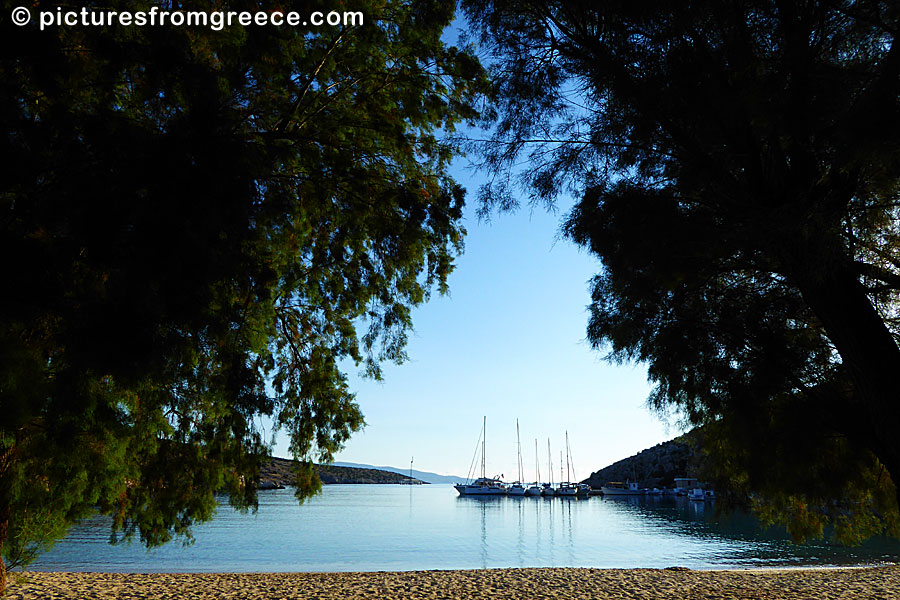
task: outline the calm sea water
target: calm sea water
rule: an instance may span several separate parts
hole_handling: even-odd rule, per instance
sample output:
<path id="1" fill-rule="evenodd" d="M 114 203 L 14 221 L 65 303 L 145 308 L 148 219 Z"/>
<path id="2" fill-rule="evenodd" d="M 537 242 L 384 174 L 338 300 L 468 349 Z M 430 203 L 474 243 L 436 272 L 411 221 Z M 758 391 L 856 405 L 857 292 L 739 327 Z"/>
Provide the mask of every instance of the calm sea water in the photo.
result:
<path id="1" fill-rule="evenodd" d="M 213 521 L 195 528 L 195 544 L 185 547 L 177 542 L 147 552 L 139 543 L 109 545 L 109 520 L 100 516 L 85 521 L 29 568 L 36 570 L 160 572 L 364 571 L 559 566 L 615 568 L 681 566 L 702 568 L 900 563 L 900 541 L 878 540 L 850 549 L 823 544 L 795 546 L 775 531 L 760 531 L 748 515 L 716 516 L 712 505 L 673 498 L 570 499 L 540 498 L 460 498 L 451 486 L 333 485 L 300 507 L 289 490 L 260 491 L 257 514 L 239 514 L 224 504 Z"/>

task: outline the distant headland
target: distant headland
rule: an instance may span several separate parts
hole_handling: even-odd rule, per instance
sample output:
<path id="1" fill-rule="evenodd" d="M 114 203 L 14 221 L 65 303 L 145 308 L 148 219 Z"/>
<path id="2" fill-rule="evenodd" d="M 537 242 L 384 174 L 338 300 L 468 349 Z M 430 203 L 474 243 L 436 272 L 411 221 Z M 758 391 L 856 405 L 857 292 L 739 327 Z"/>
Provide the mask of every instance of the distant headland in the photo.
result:
<path id="1" fill-rule="evenodd" d="M 642 487 L 650 488 L 655 487 L 662 488 L 674 486 L 674 477 L 701 477 L 704 473 L 704 457 L 698 448 L 702 443 L 703 437 L 700 429 L 696 429 L 669 441 L 658 444 L 628 458 L 623 459 L 593 473 L 584 482 L 596 489 L 610 481 L 635 481 Z"/>
<path id="2" fill-rule="evenodd" d="M 334 466 L 362 468 L 365 469 L 373 469 L 403 474 L 409 474 L 413 477 L 430 484 L 453 484 L 465 480 L 465 477 L 454 475 L 447 475 L 414 469 L 358 463 L 348 462 L 334 462 Z"/>
<path id="3" fill-rule="evenodd" d="M 421 480 L 397 473 L 376 469 L 321 465 L 316 465 L 320 479 L 324 485 L 335 484 L 407 484 L 418 485 L 428 483 Z M 269 489 L 290 486 L 294 485 L 295 478 L 291 468 L 292 461 L 287 459 L 272 457 L 269 463 L 263 466 L 260 473 L 260 489 Z"/>

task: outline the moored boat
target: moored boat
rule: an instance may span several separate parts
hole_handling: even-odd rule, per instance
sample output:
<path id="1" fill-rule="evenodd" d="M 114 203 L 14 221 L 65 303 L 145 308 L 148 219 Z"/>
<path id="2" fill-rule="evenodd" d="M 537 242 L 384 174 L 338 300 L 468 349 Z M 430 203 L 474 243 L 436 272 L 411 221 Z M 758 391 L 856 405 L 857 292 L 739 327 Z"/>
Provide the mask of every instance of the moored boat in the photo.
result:
<path id="1" fill-rule="evenodd" d="M 483 496 L 487 495 L 494 496 L 501 496 L 507 494 L 507 488 L 503 482 L 496 478 L 491 478 L 481 477 L 470 483 L 462 484 L 455 484 L 454 487 L 461 496 Z"/>
<path id="2" fill-rule="evenodd" d="M 514 482 L 507 487 L 507 494 L 510 496 L 526 496 L 526 490 L 522 483 L 518 482 Z"/>
<path id="3" fill-rule="evenodd" d="M 567 481 L 560 483 L 556 491 L 556 496 L 569 497 L 588 496 L 591 488 L 585 484 L 577 484 L 571 481 L 574 470 L 572 464 L 567 430 L 565 435 L 566 445 L 566 471 Z M 560 471 L 562 477 L 562 452 L 559 459 L 561 460 Z M 586 491 L 580 486 L 585 485 Z"/>
<path id="4" fill-rule="evenodd" d="M 601 490 L 604 496 L 642 495 L 644 494 L 644 490 L 638 487 L 637 482 L 609 482 L 605 485 L 601 486 Z"/>
<path id="5" fill-rule="evenodd" d="M 480 438 L 481 452 L 481 477 L 469 483 L 467 477 L 467 482 L 463 484 L 458 483 L 453 486 L 461 496 L 503 496 L 507 495 L 507 486 L 498 478 L 487 478 L 485 475 L 486 423 L 486 416 Z"/>
<path id="6" fill-rule="evenodd" d="M 553 472 L 551 456 L 550 443 L 549 437 L 547 441 L 548 455 L 548 468 L 549 482 L 542 484 L 542 496 L 547 497 L 551 497 L 555 496 L 555 490 L 553 486 Z"/>
<path id="7" fill-rule="evenodd" d="M 693 501 L 707 501 L 714 500 L 715 496 L 714 491 L 710 490 L 705 490 L 701 488 L 693 488 L 688 494 L 689 499 Z"/>
<path id="8" fill-rule="evenodd" d="M 577 494 L 577 487 L 574 483 L 568 482 L 561 482 L 557 487 L 555 495 L 558 497 L 575 497 Z"/>
<path id="9" fill-rule="evenodd" d="M 538 459 L 538 441 L 535 437 L 535 481 L 526 490 L 524 495 L 534 497 L 542 495 L 542 487 L 540 483 L 541 476 L 540 473 Z"/>
<path id="10" fill-rule="evenodd" d="M 507 487 L 507 493 L 509 496 L 522 497 L 526 495 L 526 490 L 522 482 L 523 478 L 523 469 L 519 429 L 519 423 L 517 418 L 516 422 L 517 436 L 517 451 L 518 473 L 518 479 Z"/>

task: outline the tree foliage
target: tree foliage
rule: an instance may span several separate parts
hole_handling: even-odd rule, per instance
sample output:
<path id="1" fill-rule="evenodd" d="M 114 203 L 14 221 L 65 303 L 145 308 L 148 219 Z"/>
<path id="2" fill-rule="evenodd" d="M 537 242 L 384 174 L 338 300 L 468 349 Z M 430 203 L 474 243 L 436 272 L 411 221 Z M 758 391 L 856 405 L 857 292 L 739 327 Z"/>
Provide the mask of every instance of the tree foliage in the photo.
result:
<path id="1" fill-rule="evenodd" d="M 558 194 L 573 191 L 579 199 L 565 223 L 566 234 L 602 259 L 603 268 L 593 281 L 588 338 L 596 348 L 608 348 L 612 360 L 644 362 L 655 387 L 649 402 L 659 410 L 677 409 L 691 425 L 705 424 L 720 483 L 753 499 L 766 519 L 787 522 L 797 538 L 819 535 L 829 525 L 847 542 L 885 531 L 900 536 L 896 481 L 900 481 L 900 346 L 900 187 L 900 12 L 896 3 L 877 1 L 629 1 L 579 2 L 467 0 L 465 6 L 494 56 L 497 118 L 493 137 L 482 146 L 485 162 L 497 176 L 482 191 L 485 209 L 514 206 L 520 189 L 534 202 L 552 203 Z M 530 169 L 519 175 L 515 169 L 524 158 Z"/>
<path id="2" fill-rule="evenodd" d="M 10 27 L 4 31 L 0 81 L 0 112 L 7 132 L 0 144 L 4 169 L 0 192 L 0 237 L 5 292 L 0 298 L 0 546 L 5 559 L 25 563 L 79 518 L 97 508 L 114 516 L 114 538 L 136 535 L 148 545 L 163 543 L 213 514 L 216 490 L 227 491 L 235 508 L 255 507 L 255 480 L 270 443 L 259 417 L 268 415 L 287 433 L 298 464 L 297 495 L 301 501 L 321 485 L 310 461 L 326 461 L 364 422 L 342 369 L 354 363 L 376 378 L 382 361 L 402 362 L 411 309 L 445 286 L 456 254 L 461 251 L 463 191 L 446 173 L 455 150 L 438 137 L 476 114 L 475 102 L 486 78 L 470 52 L 445 45 L 440 36 L 455 14 L 453 1 L 358 1 L 339 8 L 363 13 L 364 24 L 314 28 L 232 26 L 220 31 L 199 27 Z M 270 10 L 257 2 L 163 2 L 162 10 Z M 335 9 L 326 3 L 297 1 L 278 6 L 304 14 Z M 155 3 L 116 0 L 93 9 L 148 10 Z"/>

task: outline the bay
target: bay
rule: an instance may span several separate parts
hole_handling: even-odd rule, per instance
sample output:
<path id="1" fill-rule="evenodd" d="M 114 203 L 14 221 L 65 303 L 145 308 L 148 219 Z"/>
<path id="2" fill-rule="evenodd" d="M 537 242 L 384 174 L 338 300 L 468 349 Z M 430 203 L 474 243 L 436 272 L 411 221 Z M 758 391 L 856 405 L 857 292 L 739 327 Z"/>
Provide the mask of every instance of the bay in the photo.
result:
<path id="1" fill-rule="evenodd" d="M 900 562 L 900 542 L 880 538 L 853 549 L 825 543 L 797 546 L 778 530 L 761 530 L 748 514 L 715 515 L 714 504 L 669 497 L 615 498 L 459 498 L 452 486 L 330 485 L 318 496 L 299 507 L 291 490 L 260 491 L 258 512 L 242 514 L 223 504 L 212 521 L 195 527 L 195 542 L 188 547 L 176 542 L 148 551 L 137 542 L 109 545 L 110 519 L 98 516 L 85 520 L 28 568 L 39 571 L 158 572 L 397 571 L 405 570 L 534 567 L 662 568 L 681 565 L 692 569 L 880 564 Z"/>

